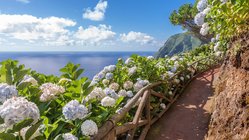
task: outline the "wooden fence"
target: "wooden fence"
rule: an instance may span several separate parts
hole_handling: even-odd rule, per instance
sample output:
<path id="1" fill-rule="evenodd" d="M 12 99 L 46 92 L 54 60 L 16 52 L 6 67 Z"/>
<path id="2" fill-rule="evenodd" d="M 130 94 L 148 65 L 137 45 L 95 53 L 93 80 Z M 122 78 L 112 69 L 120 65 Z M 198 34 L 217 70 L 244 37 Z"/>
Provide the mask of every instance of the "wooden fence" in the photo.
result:
<path id="1" fill-rule="evenodd" d="M 212 56 L 210 56 L 197 61 L 191 64 L 188 69 L 190 70 L 192 74 L 191 79 L 181 85 L 181 84 L 176 87 L 171 97 L 166 97 L 163 93 L 159 93 L 153 90 L 154 88 L 163 84 L 170 83 L 175 77 L 180 75 L 182 72 L 177 73 L 168 81 L 161 81 L 154 83 L 148 85 L 140 90 L 122 109 L 119 113 L 114 115 L 99 129 L 98 133 L 91 139 L 98 140 L 115 140 L 121 135 L 125 136 L 125 140 L 130 140 L 134 139 L 135 134 L 138 127 L 141 131 L 139 137 L 136 137 L 136 139 L 143 140 L 145 139 L 146 135 L 149 130 L 151 125 L 157 121 L 170 107 L 176 100 L 186 87 L 192 80 L 194 78 L 199 74 L 214 66 L 219 64 L 222 60 Z M 165 109 L 155 115 L 151 116 L 150 101 L 151 96 L 154 96 L 163 99 L 167 100 L 168 102 Z M 117 125 L 118 121 L 119 123 L 138 101 L 141 100 L 138 106 L 134 117 L 132 121 L 124 124 L 120 126 Z"/>

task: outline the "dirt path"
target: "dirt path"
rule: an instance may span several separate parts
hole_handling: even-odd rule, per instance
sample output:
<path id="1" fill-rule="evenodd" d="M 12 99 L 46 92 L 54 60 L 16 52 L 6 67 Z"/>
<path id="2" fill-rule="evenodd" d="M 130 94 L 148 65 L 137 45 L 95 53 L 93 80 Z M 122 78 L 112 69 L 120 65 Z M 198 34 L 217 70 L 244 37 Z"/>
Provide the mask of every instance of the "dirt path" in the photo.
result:
<path id="1" fill-rule="evenodd" d="M 146 140 L 202 140 L 206 134 L 210 118 L 210 114 L 209 114 L 211 107 L 212 85 L 214 79 L 215 73 L 216 75 L 219 69 L 212 69 L 200 75 L 190 83 L 183 94 L 179 98 L 172 106 L 151 128 L 147 136 Z"/>

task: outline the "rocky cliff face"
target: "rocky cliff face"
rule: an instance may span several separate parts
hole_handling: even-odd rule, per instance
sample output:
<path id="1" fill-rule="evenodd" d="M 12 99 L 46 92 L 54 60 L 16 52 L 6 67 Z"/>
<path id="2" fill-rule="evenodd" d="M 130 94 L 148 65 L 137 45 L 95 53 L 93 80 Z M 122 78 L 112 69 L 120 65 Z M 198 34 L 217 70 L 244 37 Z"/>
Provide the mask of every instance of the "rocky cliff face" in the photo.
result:
<path id="1" fill-rule="evenodd" d="M 230 49 L 224 63 L 221 68 L 219 76 L 216 81 L 214 86 L 215 90 L 215 94 L 213 107 L 213 111 L 210 122 L 208 134 L 206 140 L 249 140 L 249 32 L 238 37 L 234 37 L 229 45 Z"/>

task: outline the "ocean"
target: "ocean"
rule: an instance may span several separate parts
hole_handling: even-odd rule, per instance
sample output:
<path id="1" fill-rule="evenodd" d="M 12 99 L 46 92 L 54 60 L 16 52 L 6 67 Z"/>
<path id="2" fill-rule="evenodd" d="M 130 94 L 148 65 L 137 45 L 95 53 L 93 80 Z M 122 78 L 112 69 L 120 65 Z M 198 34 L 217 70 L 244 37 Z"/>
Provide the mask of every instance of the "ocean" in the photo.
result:
<path id="1" fill-rule="evenodd" d="M 124 60 L 126 59 L 133 54 L 137 54 L 143 56 L 155 55 L 153 54 L 156 52 L 1 52 L 0 55 L 0 61 L 6 60 L 7 59 L 11 59 L 18 60 L 19 64 L 23 64 L 28 68 L 30 68 L 37 71 L 37 72 L 49 75 L 51 74 L 55 75 L 60 76 L 61 73 L 60 73 L 59 69 L 63 67 L 69 62 L 71 62 L 75 64 L 80 64 L 83 69 L 85 70 L 82 76 L 85 76 L 91 79 L 95 74 L 102 70 L 104 66 L 110 65 L 112 64 L 116 64 L 118 58 L 123 58 Z"/>

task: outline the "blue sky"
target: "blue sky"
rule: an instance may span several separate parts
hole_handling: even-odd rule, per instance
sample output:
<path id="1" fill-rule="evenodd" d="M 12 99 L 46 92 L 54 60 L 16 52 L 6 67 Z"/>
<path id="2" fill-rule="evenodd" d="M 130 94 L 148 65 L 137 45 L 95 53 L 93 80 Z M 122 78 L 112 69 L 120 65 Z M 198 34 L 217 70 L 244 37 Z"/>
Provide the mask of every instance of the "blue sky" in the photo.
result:
<path id="1" fill-rule="evenodd" d="M 0 51 L 156 51 L 161 47 L 168 37 L 174 34 L 182 32 L 181 27 L 171 25 L 169 18 L 171 12 L 183 4 L 188 3 L 194 3 L 194 0 L 109 0 L 0 0 Z"/>

